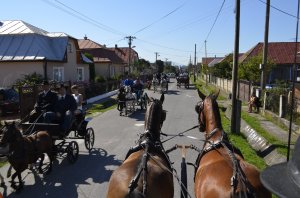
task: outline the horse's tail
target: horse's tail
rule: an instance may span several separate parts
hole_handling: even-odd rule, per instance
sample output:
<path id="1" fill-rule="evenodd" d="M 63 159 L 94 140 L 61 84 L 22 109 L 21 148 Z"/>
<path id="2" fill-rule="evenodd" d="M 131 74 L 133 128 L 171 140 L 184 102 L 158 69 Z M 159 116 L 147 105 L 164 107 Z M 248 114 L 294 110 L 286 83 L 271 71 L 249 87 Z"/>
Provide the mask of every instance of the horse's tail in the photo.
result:
<path id="1" fill-rule="evenodd" d="M 125 197 L 126 198 L 146 198 L 146 196 L 142 193 L 138 191 L 136 189 L 134 190 Z"/>

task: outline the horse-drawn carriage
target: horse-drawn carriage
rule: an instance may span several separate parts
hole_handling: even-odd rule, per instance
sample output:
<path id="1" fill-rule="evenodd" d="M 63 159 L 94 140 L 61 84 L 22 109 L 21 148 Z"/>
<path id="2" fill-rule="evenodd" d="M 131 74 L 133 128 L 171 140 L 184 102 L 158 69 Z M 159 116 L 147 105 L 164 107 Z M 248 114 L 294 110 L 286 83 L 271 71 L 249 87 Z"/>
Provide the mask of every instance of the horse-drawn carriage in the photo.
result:
<path id="1" fill-rule="evenodd" d="M 187 75 L 181 75 L 177 77 L 177 88 L 180 88 L 183 84 L 184 86 L 184 87 L 188 89 L 189 87 L 189 76 Z"/>
<path id="2" fill-rule="evenodd" d="M 119 99 L 119 106 L 123 106 L 119 108 L 120 114 L 121 115 L 122 115 L 124 111 L 125 115 L 128 115 L 129 113 L 133 113 L 136 109 L 136 106 L 140 106 L 141 110 L 146 109 L 147 103 L 147 97 L 148 99 L 147 93 L 144 92 L 144 90 L 138 90 L 132 91 L 132 88 L 129 86 L 125 86 L 125 98 L 122 100 Z"/>
<path id="3" fill-rule="evenodd" d="M 75 115 L 71 123 L 70 129 L 63 135 L 60 122 L 53 123 L 33 122 L 25 122 L 21 123 L 21 127 L 24 135 L 29 135 L 37 132 L 38 131 L 47 131 L 51 136 L 53 141 L 58 143 L 54 145 L 54 151 L 56 155 L 61 156 L 67 153 L 67 158 L 70 163 L 75 163 L 78 158 L 79 146 L 76 140 L 79 139 L 83 139 L 85 147 L 90 152 L 94 145 L 95 136 L 93 128 L 87 127 L 89 120 L 85 118 L 85 113 L 80 111 L 75 111 Z M 38 121 L 39 119 L 35 120 Z"/>

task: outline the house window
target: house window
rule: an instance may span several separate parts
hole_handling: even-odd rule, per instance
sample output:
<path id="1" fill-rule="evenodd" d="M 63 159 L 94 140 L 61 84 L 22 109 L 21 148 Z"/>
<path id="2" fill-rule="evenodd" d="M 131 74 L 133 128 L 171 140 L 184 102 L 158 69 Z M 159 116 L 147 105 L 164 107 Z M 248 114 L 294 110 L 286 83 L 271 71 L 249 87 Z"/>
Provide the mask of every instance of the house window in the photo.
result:
<path id="1" fill-rule="evenodd" d="M 82 67 L 77 67 L 77 81 L 84 81 L 84 68 Z"/>
<path id="2" fill-rule="evenodd" d="M 71 53 L 72 53 L 72 44 L 70 43 L 68 43 L 68 52 Z"/>
<path id="3" fill-rule="evenodd" d="M 115 75 L 115 67 L 113 65 L 109 65 L 110 73 L 110 77 L 116 76 Z"/>
<path id="4" fill-rule="evenodd" d="M 64 68 L 62 67 L 53 67 L 53 80 L 58 81 L 64 81 Z"/>

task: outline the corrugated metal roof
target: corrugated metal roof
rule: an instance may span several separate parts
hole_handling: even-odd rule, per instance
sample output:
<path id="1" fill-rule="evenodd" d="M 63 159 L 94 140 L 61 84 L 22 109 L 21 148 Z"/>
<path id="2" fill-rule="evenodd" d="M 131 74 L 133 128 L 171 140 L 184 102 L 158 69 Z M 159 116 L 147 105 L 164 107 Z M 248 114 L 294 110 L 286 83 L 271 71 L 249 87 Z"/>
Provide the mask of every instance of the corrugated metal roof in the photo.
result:
<path id="1" fill-rule="evenodd" d="M 46 31 L 29 24 L 22 21 L 0 21 L 0 61 L 24 61 L 22 60 L 31 61 L 41 60 L 45 59 L 51 61 L 63 61 L 65 56 L 65 52 L 67 47 L 68 41 L 68 36 L 64 33 L 49 33 Z"/>
<path id="2" fill-rule="evenodd" d="M 65 53 L 67 46 L 68 41 L 68 37 L 49 37 L 41 35 L 35 34 L 22 34 L 20 35 L 0 35 L 0 61 L 10 61 L 33 60 L 41 60 L 46 59 L 52 61 L 60 61 L 64 60 Z"/>
<path id="3" fill-rule="evenodd" d="M 33 33 L 43 35 L 47 35 L 48 33 L 47 31 L 43 30 L 32 25 L 27 23 L 20 20 L 16 20 L 12 21 L 0 21 L 0 34 L 5 34 L 3 35 L 12 34 L 24 34 Z"/>

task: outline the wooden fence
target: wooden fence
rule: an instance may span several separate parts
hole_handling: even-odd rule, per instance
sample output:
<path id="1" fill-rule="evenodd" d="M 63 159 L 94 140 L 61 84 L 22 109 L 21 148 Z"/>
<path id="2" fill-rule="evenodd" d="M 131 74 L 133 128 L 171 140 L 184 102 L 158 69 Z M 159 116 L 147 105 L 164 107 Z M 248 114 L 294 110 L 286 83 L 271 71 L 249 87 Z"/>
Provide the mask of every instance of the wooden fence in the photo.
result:
<path id="1" fill-rule="evenodd" d="M 42 90 L 42 85 L 35 85 L 33 86 L 29 86 L 19 87 L 20 111 L 20 115 L 21 119 L 25 118 L 33 109 L 38 95 Z M 107 81 L 109 82 L 97 83 L 75 83 L 78 85 L 79 91 L 83 96 L 84 101 L 85 100 L 92 97 L 103 94 L 107 92 L 115 90 L 119 88 L 119 82 L 117 81 Z M 55 91 L 56 84 L 51 84 L 51 89 Z M 71 87 L 71 83 L 69 82 L 65 82 L 64 84 L 69 86 L 70 87 Z M 70 93 L 70 89 L 67 89 L 67 92 Z"/>

